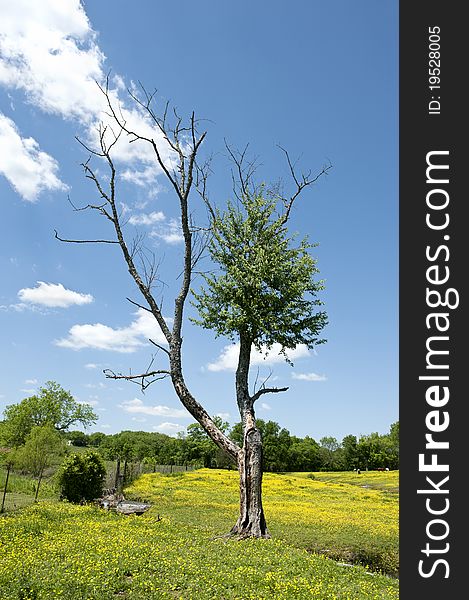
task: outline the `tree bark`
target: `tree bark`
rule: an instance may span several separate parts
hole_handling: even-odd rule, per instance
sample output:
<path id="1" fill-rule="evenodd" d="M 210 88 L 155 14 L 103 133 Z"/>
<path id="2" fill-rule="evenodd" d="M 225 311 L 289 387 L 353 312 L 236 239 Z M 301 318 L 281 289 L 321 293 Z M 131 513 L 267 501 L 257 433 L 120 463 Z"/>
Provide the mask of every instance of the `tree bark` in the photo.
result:
<path id="1" fill-rule="evenodd" d="M 248 335 L 240 335 L 240 349 L 236 374 L 236 389 L 237 401 L 243 425 L 243 446 L 238 455 L 238 467 L 240 478 L 240 513 L 237 521 L 230 533 L 242 537 L 270 538 L 265 519 L 262 503 L 262 440 L 260 431 L 256 424 L 253 399 L 249 394 L 249 370 L 252 342 Z"/>
<path id="2" fill-rule="evenodd" d="M 243 420 L 244 430 L 244 440 L 243 447 L 238 456 L 238 467 L 240 478 L 240 513 L 237 521 L 230 533 L 242 537 L 270 538 L 266 523 L 262 502 L 262 445 L 261 434 L 256 425 L 253 411 L 249 411 Z"/>

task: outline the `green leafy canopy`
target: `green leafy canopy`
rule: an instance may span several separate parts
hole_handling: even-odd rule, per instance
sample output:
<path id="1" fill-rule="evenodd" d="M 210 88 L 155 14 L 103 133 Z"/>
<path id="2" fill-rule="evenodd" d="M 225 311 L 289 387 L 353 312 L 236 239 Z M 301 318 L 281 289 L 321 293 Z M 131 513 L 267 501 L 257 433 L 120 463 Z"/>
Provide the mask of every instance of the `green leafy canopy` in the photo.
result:
<path id="1" fill-rule="evenodd" d="M 59 431 L 66 431 L 72 424 L 80 423 L 85 427 L 97 421 L 97 417 L 90 405 L 78 403 L 69 392 L 65 390 L 57 383 L 49 380 L 44 386 L 39 388 L 38 393 L 23 400 L 19 404 L 8 405 L 3 412 L 5 418 L 2 424 L 2 437 L 7 444 L 13 446 L 19 446 L 25 443 L 26 438 L 34 426 L 43 426 L 49 424 Z"/>
<path id="2" fill-rule="evenodd" d="M 308 251 L 318 244 L 310 244 L 306 238 L 298 243 L 295 236 L 289 236 L 284 216 L 278 214 L 276 201 L 262 185 L 255 194 L 244 194 L 238 203 L 228 202 L 226 210 L 222 212 L 218 210 L 213 212 L 212 235 L 209 245 L 210 256 L 218 268 L 218 272 L 203 275 L 205 284 L 199 293 L 193 292 L 199 316 L 194 322 L 234 341 L 241 335 L 259 349 L 263 346 L 269 350 L 274 343 L 279 343 L 283 350 L 292 348 L 301 343 L 309 347 L 326 341 L 317 337 L 327 322 L 326 313 L 316 308 L 324 303 L 316 297 L 318 292 L 324 289 L 323 280 L 315 281 L 315 275 L 319 272 L 315 260 Z"/>

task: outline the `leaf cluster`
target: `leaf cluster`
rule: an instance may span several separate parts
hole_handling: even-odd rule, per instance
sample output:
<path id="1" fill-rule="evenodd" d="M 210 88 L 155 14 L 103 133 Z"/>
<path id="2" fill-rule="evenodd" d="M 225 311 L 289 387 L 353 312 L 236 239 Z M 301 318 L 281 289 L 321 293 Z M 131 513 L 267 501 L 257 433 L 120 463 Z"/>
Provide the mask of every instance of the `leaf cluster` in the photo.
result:
<path id="1" fill-rule="evenodd" d="M 105 464 L 99 454 L 93 451 L 88 451 L 85 453 L 78 453 L 70 454 L 62 464 L 58 474 L 58 481 L 60 488 L 61 496 L 71 502 L 78 503 L 84 501 L 90 501 L 101 496 L 106 472 Z"/>
<path id="2" fill-rule="evenodd" d="M 65 448 L 65 444 L 59 433 L 53 426 L 47 424 L 43 426 L 34 426 L 31 430 L 27 437 L 24 445 L 14 451 L 14 463 L 16 467 L 31 473 L 35 476 L 39 476 L 45 468 L 49 467 L 53 462 L 54 458 L 64 452 Z"/>
<path id="3" fill-rule="evenodd" d="M 34 426 L 42 427 L 49 424 L 59 431 L 66 431 L 73 423 L 80 423 L 85 427 L 97 421 L 97 417 L 90 405 L 78 403 L 69 392 L 65 390 L 56 382 L 48 381 L 44 386 L 40 388 L 38 393 L 22 400 L 20 403 L 7 406 L 3 413 L 5 418 L 2 424 L 2 437 L 7 445 L 16 447 L 24 444 L 28 435 Z"/>
<path id="4" fill-rule="evenodd" d="M 276 199 L 270 195 L 263 185 L 253 194 L 245 193 L 236 204 L 228 201 L 226 211 L 214 210 L 212 217 L 212 235 L 209 245 L 210 256 L 218 268 L 218 272 L 204 275 L 205 285 L 198 294 L 194 292 L 195 304 L 200 318 L 192 320 L 203 327 L 234 340 L 242 335 L 259 349 L 263 346 L 269 348 L 275 343 L 281 344 L 283 350 L 294 347 L 301 343 L 311 347 L 324 341 L 317 337 L 327 322 L 326 312 L 316 310 L 322 304 L 316 294 L 324 288 L 322 280 L 316 281 L 314 276 L 319 272 L 315 260 L 309 252 L 314 246 L 306 238 L 298 242 L 295 237 L 288 234 L 284 215 L 278 214 Z"/>

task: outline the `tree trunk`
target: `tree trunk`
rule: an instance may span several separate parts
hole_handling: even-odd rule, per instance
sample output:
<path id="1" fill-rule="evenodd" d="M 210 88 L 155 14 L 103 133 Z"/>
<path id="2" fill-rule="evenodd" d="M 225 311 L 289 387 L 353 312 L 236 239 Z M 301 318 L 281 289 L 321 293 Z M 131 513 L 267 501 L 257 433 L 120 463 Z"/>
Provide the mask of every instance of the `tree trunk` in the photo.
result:
<path id="1" fill-rule="evenodd" d="M 44 468 L 41 468 L 41 470 L 38 479 L 36 490 L 35 497 L 34 501 L 37 502 L 38 497 L 39 489 L 43 474 Z"/>
<path id="2" fill-rule="evenodd" d="M 252 414 L 248 414 L 246 418 L 243 447 L 238 456 L 238 466 L 240 478 L 240 514 L 236 524 L 229 533 L 243 537 L 270 538 L 265 519 L 262 503 L 262 442 L 260 432 L 256 425 Z"/>
<path id="3" fill-rule="evenodd" d="M 248 336 L 240 335 L 240 347 L 236 377 L 236 389 L 237 401 L 243 425 L 243 446 L 238 455 L 238 466 L 240 477 L 240 514 L 237 522 L 231 531 L 231 534 L 243 537 L 271 538 L 267 528 L 262 503 L 262 440 L 260 431 L 256 424 L 253 402 L 249 392 L 249 385 L 248 381 L 252 341 Z"/>

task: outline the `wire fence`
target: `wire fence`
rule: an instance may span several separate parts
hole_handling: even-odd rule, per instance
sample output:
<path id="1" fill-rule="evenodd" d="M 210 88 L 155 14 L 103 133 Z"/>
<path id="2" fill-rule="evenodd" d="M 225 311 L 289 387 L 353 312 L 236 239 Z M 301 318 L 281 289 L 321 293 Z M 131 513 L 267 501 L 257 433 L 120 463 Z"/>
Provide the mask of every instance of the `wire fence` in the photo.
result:
<path id="1" fill-rule="evenodd" d="M 4 466 L 0 466 L 0 513 L 5 513 L 17 510 L 33 504 L 36 498 L 38 479 L 8 469 Z M 106 475 L 104 483 L 104 489 L 117 489 L 122 492 L 123 488 L 144 473 L 159 473 L 168 474 L 197 470 L 200 465 L 154 465 L 141 462 L 119 461 L 106 461 Z M 56 469 L 47 469 L 41 481 L 37 501 L 53 501 L 59 499 L 59 491 L 54 478 Z"/>

